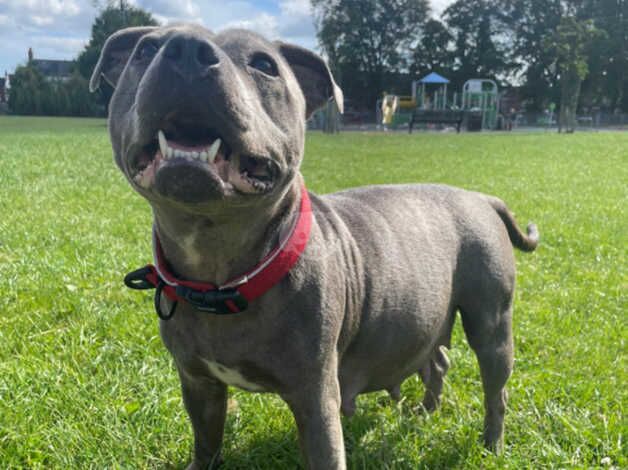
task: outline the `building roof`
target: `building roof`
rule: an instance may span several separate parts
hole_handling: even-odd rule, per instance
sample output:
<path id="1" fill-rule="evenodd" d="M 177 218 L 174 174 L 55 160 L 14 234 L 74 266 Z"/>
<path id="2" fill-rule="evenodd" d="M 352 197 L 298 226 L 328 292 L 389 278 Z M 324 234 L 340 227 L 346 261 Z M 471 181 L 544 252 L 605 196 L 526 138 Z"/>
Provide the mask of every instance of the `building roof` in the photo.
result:
<path id="1" fill-rule="evenodd" d="M 434 72 L 433 72 L 419 80 L 420 83 L 431 84 L 447 84 L 451 82 L 449 80 Z"/>
<path id="2" fill-rule="evenodd" d="M 74 63 L 73 61 L 59 60 L 33 59 L 32 63 L 44 76 L 52 78 L 61 78 L 70 77 Z"/>

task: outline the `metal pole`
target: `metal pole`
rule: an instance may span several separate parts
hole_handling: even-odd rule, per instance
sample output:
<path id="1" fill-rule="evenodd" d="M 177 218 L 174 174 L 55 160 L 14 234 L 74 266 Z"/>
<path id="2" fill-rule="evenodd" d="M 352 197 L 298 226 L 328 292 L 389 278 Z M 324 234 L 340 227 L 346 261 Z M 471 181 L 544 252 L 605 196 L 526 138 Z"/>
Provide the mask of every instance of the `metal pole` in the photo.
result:
<path id="1" fill-rule="evenodd" d="M 485 126 L 485 120 L 486 116 L 485 107 L 485 94 L 483 91 L 481 94 L 480 107 L 482 111 L 482 130 L 484 130 Z"/>

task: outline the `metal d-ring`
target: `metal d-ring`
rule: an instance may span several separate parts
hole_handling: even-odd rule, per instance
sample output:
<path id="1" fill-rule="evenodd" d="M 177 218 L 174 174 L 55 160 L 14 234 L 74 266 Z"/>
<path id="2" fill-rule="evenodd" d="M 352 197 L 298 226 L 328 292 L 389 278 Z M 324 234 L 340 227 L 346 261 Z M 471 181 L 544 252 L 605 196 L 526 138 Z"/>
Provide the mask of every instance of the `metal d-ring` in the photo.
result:
<path id="1" fill-rule="evenodd" d="M 160 319 L 166 321 L 170 320 L 173 316 L 175 312 L 178 303 L 177 301 L 173 301 L 172 305 L 168 314 L 169 315 L 164 315 L 160 307 L 161 295 L 166 282 L 162 281 L 161 279 L 156 288 L 154 299 L 154 304 L 156 312 Z"/>

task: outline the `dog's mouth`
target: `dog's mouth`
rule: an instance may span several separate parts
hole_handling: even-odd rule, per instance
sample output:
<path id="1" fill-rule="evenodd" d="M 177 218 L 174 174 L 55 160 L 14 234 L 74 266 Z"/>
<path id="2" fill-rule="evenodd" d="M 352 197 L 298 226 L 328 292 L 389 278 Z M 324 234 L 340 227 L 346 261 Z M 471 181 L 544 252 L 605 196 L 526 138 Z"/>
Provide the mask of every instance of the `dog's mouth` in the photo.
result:
<path id="1" fill-rule="evenodd" d="M 158 173 L 165 168 L 177 166 L 188 166 L 192 171 L 197 170 L 207 173 L 219 183 L 225 193 L 236 191 L 245 194 L 263 194 L 271 190 L 278 175 L 279 169 L 277 164 L 269 157 L 246 155 L 233 150 L 216 130 L 183 120 L 170 120 L 163 123 L 152 141 L 143 147 L 132 162 L 131 177 L 136 184 L 145 189 L 153 188 Z"/>

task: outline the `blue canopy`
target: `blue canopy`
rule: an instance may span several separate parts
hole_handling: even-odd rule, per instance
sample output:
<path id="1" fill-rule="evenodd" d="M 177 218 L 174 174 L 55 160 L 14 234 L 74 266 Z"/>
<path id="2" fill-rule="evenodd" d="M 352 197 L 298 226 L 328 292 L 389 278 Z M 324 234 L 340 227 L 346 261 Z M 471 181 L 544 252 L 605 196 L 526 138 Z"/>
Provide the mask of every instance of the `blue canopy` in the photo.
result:
<path id="1" fill-rule="evenodd" d="M 451 82 L 449 80 L 434 72 L 433 72 L 419 80 L 420 83 L 431 84 L 447 84 Z"/>

